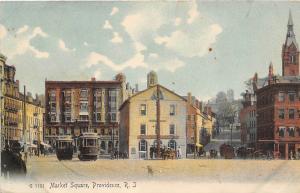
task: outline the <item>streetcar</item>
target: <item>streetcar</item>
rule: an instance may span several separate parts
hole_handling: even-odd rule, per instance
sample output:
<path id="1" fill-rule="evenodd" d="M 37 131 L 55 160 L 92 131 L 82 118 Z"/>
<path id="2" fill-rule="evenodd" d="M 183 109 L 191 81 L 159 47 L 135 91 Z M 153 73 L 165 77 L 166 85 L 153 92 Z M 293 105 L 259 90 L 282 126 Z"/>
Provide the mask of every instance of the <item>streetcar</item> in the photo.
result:
<path id="1" fill-rule="evenodd" d="M 72 140 L 71 136 L 60 136 L 56 141 L 56 155 L 59 161 L 62 160 L 72 160 L 73 154 L 73 138 Z"/>
<path id="2" fill-rule="evenodd" d="M 82 133 L 80 137 L 79 138 L 79 152 L 78 156 L 79 160 L 97 160 L 97 157 L 100 150 L 99 147 L 99 137 L 97 133 Z"/>

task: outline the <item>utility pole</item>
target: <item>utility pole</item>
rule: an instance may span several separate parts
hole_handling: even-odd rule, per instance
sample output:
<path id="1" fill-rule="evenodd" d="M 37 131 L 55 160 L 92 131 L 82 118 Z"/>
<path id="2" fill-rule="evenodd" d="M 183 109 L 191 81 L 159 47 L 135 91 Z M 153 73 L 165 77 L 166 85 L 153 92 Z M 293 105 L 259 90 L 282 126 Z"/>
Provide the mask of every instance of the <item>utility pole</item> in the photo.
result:
<path id="1" fill-rule="evenodd" d="M 2 135 L 2 127 L 3 113 L 3 109 L 4 111 L 2 103 L 3 101 L 3 94 L 2 90 L 3 88 L 2 83 L 3 79 L 2 79 L 4 76 L 4 65 L 2 65 L 0 66 L 1 68 L 1 74 L 2 72 L 0 79 L 0 150 L 2 153 L 2 147 L 3 149 L 2 145 L 3 141 L 2 140 L 4 139 L 4 135 Z M 2 170 L 1 168 L 3 167 L 0 167 L 0 175 L 2 175 Z M 1 152 L 0 155 L 0 160 L 2 159 L 1 156 Z M 4 141 L 5 143 L 5 140 Z"/>
<path id="2" fill-rule="evenodd" d="M 156 99 L 156 124 L 157 140 L 157 158 L 160 158 L 161 157 L 160 146 L 160 95 L 159 97 L 160 93 L 160 89 L 158 84 L 157 86 Z"/>

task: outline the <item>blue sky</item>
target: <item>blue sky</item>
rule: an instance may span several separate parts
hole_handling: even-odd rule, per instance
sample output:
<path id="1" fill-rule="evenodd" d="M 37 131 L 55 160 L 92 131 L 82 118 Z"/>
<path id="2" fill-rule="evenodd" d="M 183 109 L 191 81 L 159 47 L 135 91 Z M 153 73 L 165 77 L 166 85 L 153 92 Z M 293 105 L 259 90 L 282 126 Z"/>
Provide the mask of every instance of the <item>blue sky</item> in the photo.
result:
<path id="1" fill-rule="evenodd" d="M 198 2 L 188 2 L 0 2 L 0 52 L 8 56 L 8 63 L 16 66 L 17 70 L 16 78 L 20 80 L 21 85 L 26 84 L 28 90 L 34 93 L 44 93 L 44 79 L 53 80 L 88 80 L 94 76 L 99 80 L 111 80 L 116 73 L 123 72 L 133 87 L 137 82 L 142 90 L 146 85 L 146 74 L 151 70 L 156 70 L 161 84 L 183 95 L 190 91 L 201 100 L 206 100 L 216 95 L 218 91 L 232 88 L 237 98 L 245 88 L 243 82 L 257 72 L 260 77 L 267 75 L 268 65 L 272 60 L 276 73 L 281 74 L 281 47 L 285 39 L 289 8 L 292 10 L 296 40 L 300 34 L 300 4 L 295 2 Z"/>

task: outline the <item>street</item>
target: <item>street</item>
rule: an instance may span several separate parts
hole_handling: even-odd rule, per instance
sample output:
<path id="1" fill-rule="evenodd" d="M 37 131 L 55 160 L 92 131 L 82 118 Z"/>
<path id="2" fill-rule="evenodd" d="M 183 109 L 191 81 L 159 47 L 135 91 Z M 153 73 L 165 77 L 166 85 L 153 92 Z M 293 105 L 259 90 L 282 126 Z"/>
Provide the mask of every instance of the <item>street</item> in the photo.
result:
<path id="1" fill-rule="evenodd" d="M 247 193 L 258 192 L 290 192 L 300 192 L 300 166 L 299 161 L 273 160 L 247 160 L 201 159 L 195 160 L 191 159 L 173 160 L 117 160 L 99 159 L 96 161 L 80 161 L 76 158 L 71 161 L 58 161 L 54 155 L 43 157 L 31 157 L 28 161 L 28 171 L 26 179 L 5 179 L 1 178 L 1 192 L 89 192 L 168 192 L 172 189 L 173 192 L 182 192 L 183 189 L 195 189 L 191 192 L 243 192 Z"/>

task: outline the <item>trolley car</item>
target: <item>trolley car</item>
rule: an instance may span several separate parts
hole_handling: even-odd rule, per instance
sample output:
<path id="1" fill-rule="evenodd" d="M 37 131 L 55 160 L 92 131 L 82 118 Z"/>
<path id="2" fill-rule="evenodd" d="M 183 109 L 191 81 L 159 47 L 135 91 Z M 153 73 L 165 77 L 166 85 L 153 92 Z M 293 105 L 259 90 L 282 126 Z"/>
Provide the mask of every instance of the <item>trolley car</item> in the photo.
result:
<path id="1" fill-rule="evenodd" d="M 72 140 L 71 136 L 60 136 L 56 141 L 56 154 L 59 161 L 62 160 L 72 160 L 73 154 L 73 138 Z"/>
<path id="2" fill-rule="evenodd" d="M 82 133 L 82 134 L 79 138 L 79 152 L 78 156 L 79 160 L 97 160 L 97 157 L 100 149 L 99 148 L 99 138 L 97 133 Z"/>

